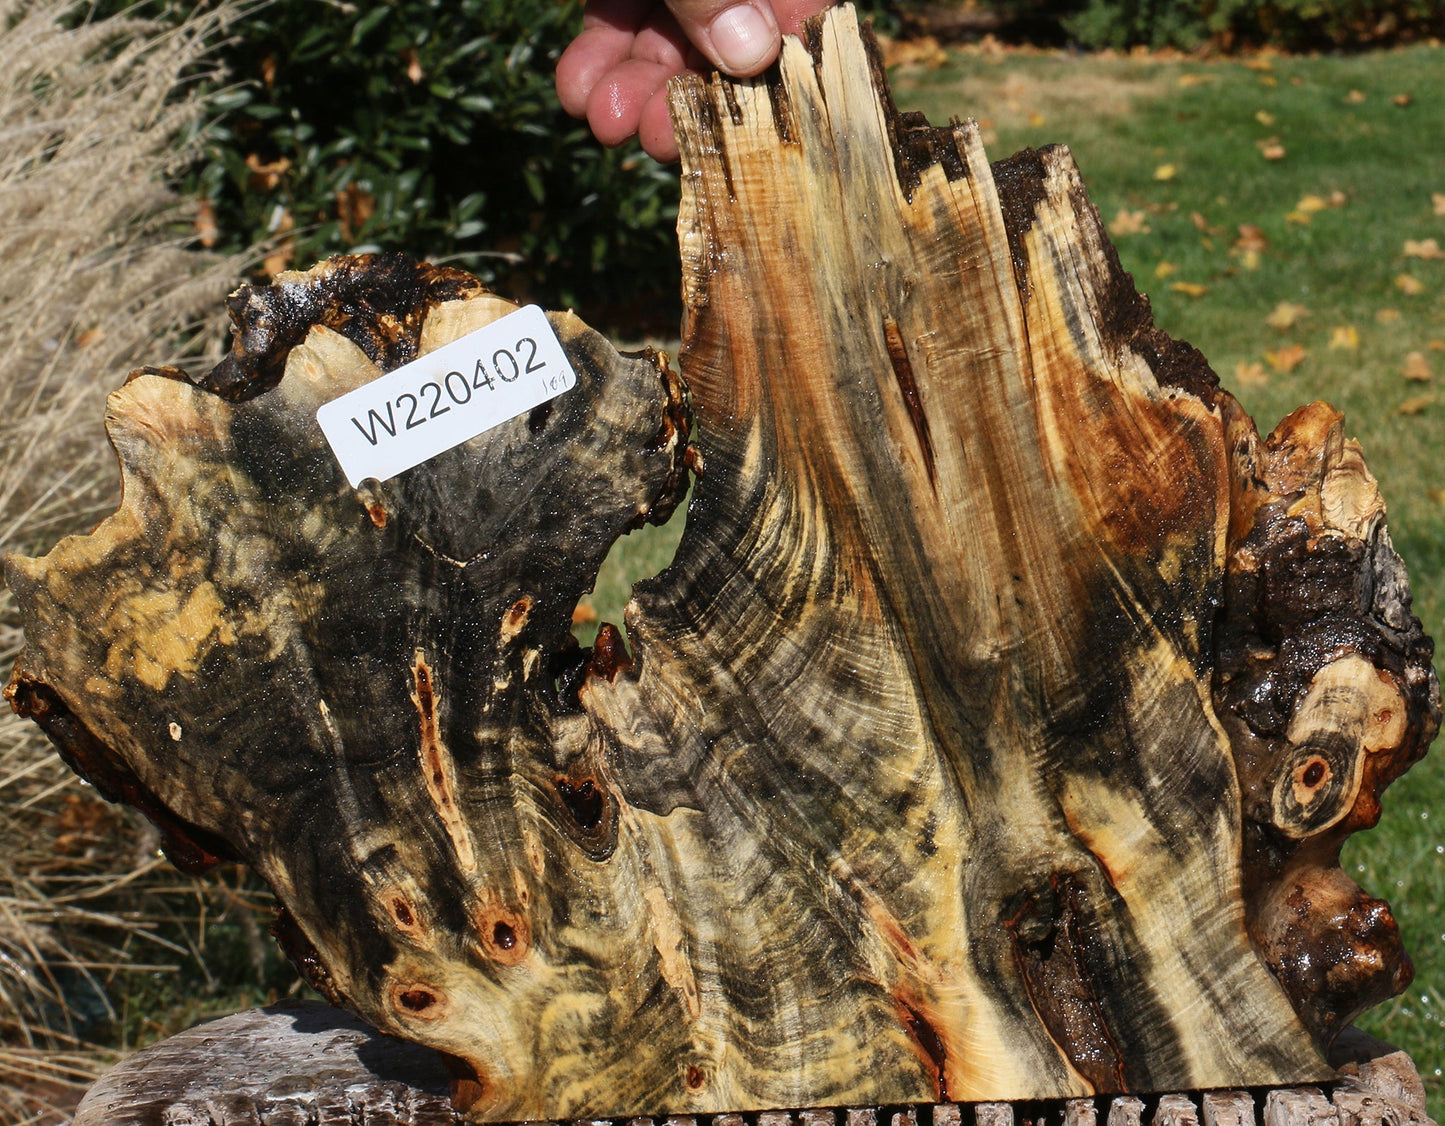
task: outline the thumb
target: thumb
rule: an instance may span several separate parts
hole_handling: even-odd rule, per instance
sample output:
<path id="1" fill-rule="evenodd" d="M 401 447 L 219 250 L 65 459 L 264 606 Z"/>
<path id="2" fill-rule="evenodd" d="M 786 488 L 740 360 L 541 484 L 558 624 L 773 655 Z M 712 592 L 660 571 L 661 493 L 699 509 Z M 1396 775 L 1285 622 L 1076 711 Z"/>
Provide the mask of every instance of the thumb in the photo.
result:
<path id="1" fill-rule="evenodd" d="M 781 44 L 779 29 L 769 0 L 665 0 L 687 38 L 720 70 L 737 77 L 749 77 L 764 70 L 776 57 Z"/>

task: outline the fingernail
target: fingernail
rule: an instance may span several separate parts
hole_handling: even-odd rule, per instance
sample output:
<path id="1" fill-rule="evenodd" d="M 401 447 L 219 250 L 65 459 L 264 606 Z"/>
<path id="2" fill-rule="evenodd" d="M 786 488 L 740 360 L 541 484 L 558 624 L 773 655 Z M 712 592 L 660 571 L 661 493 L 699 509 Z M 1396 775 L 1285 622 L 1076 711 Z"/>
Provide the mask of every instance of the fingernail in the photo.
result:
<path id="1" fill-rule="evenodd" d="M 744 3 L 728 8 L 715 17 L 709 28 L 709 36 L 717 61 L 723 69 L 735 74 L 744 75 L 757 71 L 774 56 L 779 40 L 779 31 L 757 7 Z"/>

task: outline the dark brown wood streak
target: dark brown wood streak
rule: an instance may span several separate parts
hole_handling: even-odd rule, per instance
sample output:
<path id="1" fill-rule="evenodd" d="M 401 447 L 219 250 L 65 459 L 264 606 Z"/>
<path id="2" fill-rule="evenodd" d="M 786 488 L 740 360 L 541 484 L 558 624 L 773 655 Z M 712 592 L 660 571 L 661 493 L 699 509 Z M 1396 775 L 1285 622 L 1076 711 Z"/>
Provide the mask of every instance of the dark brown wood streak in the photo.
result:
<path id="1" fill-rule="evenodd" d="M 1439 722 L 1439 691 L 1373 479 L 1329 407 L 1304 408 L 1263 439 L 1195 350 L 1160 333 L 1109 243 L 1066 148 L 1026 152 L 990 167 L 972 122 L 938 130 L 893 108 L 870 37 L 846 6 L 817 19 L 759 80 L 680 79 L 671 96 L 683 163 L 684 386 L 660 356 L 622 357 L 569 313 L 550 316 L 580 375 L 576 391 L 384 483 L 348 488 L 313 421 L 317 405 L 510 309 L 467 277 L 394 259 L 340 259 L 233 298 L 234 355 L 206 378 L 143 373 L 111 397 L 107 421 L 125 473 L 122 509 L 92 534 L 7 566 L 28 630 L 15 701 L 48 708 L 76 769 L 99 773 L 205 855 L 237 855 L 261 872 L 287 910 L 277 932 L 317 986 L 382 1029 L 443 1051 L 471 1121 L 715 1113 L 775 1108 L 1039 1099 L 1318 1082 L 1334 1075 L 1323 1052 L 1354 1014 L 1409 980 L 1393 919 L 1338 870 L 1341 841 L 1378 818 L 1381 790 L 1425 750 Z M 695 473 L 686 531 L 671 567 L 636 587 L 623 632 L 604 624 L 590 653 L 570 644 L 570 613 L 618 536 L 676 505 Z"/>

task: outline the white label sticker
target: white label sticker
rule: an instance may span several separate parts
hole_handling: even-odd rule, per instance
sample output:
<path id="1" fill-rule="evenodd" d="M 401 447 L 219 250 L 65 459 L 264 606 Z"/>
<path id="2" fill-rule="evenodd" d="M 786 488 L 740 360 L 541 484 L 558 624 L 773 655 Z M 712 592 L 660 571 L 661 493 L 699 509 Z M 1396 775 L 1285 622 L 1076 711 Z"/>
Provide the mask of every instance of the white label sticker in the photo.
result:
<path id="1" fill-rule="evenodd" d="M 576 376 L 541 307 L 529 305 L 319 407 L 316 418 L 352 487 L 369 477 L 384 481 L 556 397 L 576 384 Z"/>

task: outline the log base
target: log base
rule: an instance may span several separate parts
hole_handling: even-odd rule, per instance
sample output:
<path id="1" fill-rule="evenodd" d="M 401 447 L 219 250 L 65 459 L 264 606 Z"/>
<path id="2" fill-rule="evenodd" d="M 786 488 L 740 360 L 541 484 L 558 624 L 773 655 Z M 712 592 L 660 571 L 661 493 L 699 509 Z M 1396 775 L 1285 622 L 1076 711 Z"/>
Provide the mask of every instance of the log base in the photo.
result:
<path id="1" fill-rule="evenodd" d="M 251 1010 L 203 1024 L 132 1055 L 100 1080 L 81 1103 L 71 1126 L 448 1126 L 465 1122 L 451 1104 L 449 1076 L 442 1056 L 421 1046 L 382 1035 L 343 1011 L 314 1001 Z M 1339 1082 L 1322 1086 L 1168 1094 L 1147 1100 L 1129 1096 L 1019 1103 L 944 1103 L 911 1107 L 834 1108 L 716 1115 L 709 1118 L 668 1117 L 662 1126 L 1436 1126 L 1426 1112 L 1424 1090 L 1412 1061 L 1404 1052 L 1351 1029 L 1340 1037 L 1331 1061 L 1339 1068 Z M 653 1126 L 653 1118 L 579 1123 L 575 1126 Z"/>

